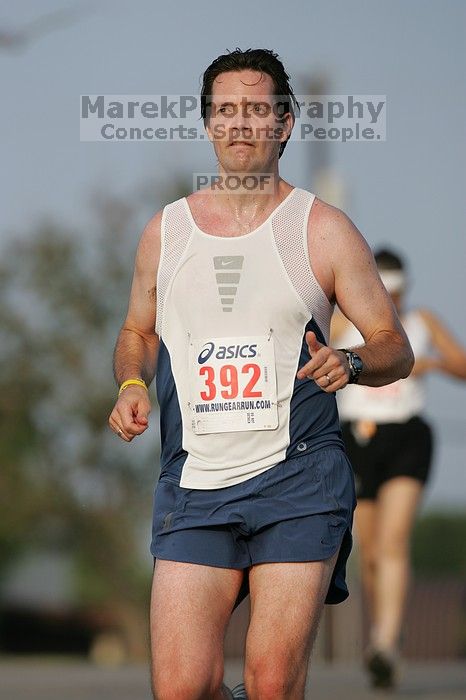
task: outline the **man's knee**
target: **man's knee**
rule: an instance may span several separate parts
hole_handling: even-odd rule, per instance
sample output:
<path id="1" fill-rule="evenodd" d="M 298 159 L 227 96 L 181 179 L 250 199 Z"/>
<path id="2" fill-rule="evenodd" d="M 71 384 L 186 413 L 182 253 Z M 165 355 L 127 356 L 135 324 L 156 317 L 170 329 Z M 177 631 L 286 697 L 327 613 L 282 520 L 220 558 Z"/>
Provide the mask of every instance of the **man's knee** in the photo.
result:
<path id="1" fill-rule="evenodd" d="M 204 700 L 205 698 L 214 697 L 218 694 L 222 685 L 223 677 L 223 668 L 211 669 L 203 669 L 197 668 L 191 664 L 186 664 L 186 668 L 172 668 L 162 670 L 154 669 L 152 676 L 152 685 L 153 695 L 155 700 Z"/>
<path id="2" fill-rule="evenodd" d="M 244 674 L 247 695 L 250 700 L 280 700 L 292 697 L 301 697 L 297 693 L 305 681 L 306 674 L 305 661 L 298 665 L 295 659 L 289 662 L 284 658 L 287 654 L 276 655 L 269 655 L 247 661 Z"/>

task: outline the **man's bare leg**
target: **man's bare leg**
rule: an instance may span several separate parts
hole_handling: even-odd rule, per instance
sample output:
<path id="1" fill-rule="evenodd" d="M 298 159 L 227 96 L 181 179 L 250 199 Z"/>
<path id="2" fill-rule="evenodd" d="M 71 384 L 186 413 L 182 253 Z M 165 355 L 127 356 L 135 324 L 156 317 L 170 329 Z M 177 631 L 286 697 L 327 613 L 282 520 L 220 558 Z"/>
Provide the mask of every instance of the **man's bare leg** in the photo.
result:
<path id="1" fill-rule="evenodd" d="M 155 700 L 223 700 L 227 697 L 222 689 L 224 664 L 223 657 L 223 645 L 225 632 L 243 577 L 243 571 L 156 559 L 152 589 L 151 612 L 152 684 Z"/>
<path id="2" fill-rule="evenodd" d="M 245 682 L 249 700 L 302 700 L 304 695 L 309 659 L 332 574 L 337 557 L 338 552 L 331 558 L 323 561 L 313 562 L 259 564 L 251 568 L 249 577 L 251 596 L 251 618 L 246 641 Z"/>

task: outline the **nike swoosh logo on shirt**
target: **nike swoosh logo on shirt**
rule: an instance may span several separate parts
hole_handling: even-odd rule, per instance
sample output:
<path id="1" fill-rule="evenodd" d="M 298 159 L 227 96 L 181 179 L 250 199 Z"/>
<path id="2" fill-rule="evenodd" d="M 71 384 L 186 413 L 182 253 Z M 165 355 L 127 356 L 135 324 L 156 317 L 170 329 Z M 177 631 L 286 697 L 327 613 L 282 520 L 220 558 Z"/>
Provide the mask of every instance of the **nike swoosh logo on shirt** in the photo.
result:
<path id="1" fill-rule="evenodd" d="M 244 256 L 216 256 L 213 258 L 214 264 L 214 268 L 218 270 L 219 269 L 232 268 L 239 270 L 241 270 L 243 266 Z"/>

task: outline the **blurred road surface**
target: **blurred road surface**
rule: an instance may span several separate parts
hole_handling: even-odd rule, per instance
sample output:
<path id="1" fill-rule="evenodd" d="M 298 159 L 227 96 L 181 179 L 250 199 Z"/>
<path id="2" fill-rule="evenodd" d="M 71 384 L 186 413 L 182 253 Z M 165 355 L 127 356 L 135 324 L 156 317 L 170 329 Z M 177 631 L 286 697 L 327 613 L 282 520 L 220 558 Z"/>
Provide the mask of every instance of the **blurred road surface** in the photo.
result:
<path id="1" fill-rule="evenodd" d="M 146 666 L 126 666 L 114 668 L 101 668 L 77 661 L 36 660 L 9 659 L 0 657 L 0 700 L 152 700 L 149 688 L 148 670 Z M 399 688 L 395 693 L 369 691 L 364 675 L 360 669 L 353 666 L 332 666 L 316 665 L 311 668 L 306 696 L 311 700 L 386 700 L 389 696 L 396 700 L 404 698 L 415 700 L 464 700 L 466 696 L 466 665 L 459 663 L 442 663 L 429 662 L 422 664 L 410 664 L 405 666 Z M 242 665 L 240 661 L 226 660 L 225 681 L 230 687 L 241 681 Z"/>

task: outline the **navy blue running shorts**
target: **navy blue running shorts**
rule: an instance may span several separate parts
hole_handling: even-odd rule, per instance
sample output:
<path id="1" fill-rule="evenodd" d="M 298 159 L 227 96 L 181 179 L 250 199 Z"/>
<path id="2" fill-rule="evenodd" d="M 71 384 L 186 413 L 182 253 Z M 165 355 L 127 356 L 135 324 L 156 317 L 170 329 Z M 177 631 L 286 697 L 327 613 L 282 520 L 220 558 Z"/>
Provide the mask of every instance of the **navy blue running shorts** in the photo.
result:
<path id="1" fill-rule="evenodd" d="M 155 558 L 227 568 L 246 569 L 256 564 L 271 562 L 319 561 L 331 557 L 341 545 L 325 603 L 333 604 L 340 603 L 348 597 L 346 581 L 346 562 L 352 547 L 351 529 L 356 502 L 353 472 L 343 448 L 330 446 L 281 462 L 258 475 L 233 486 L 217 489 L 192 489 L 180 487 L 171 475 L 163 474 L 155 490 L 151 553 Z"/>

